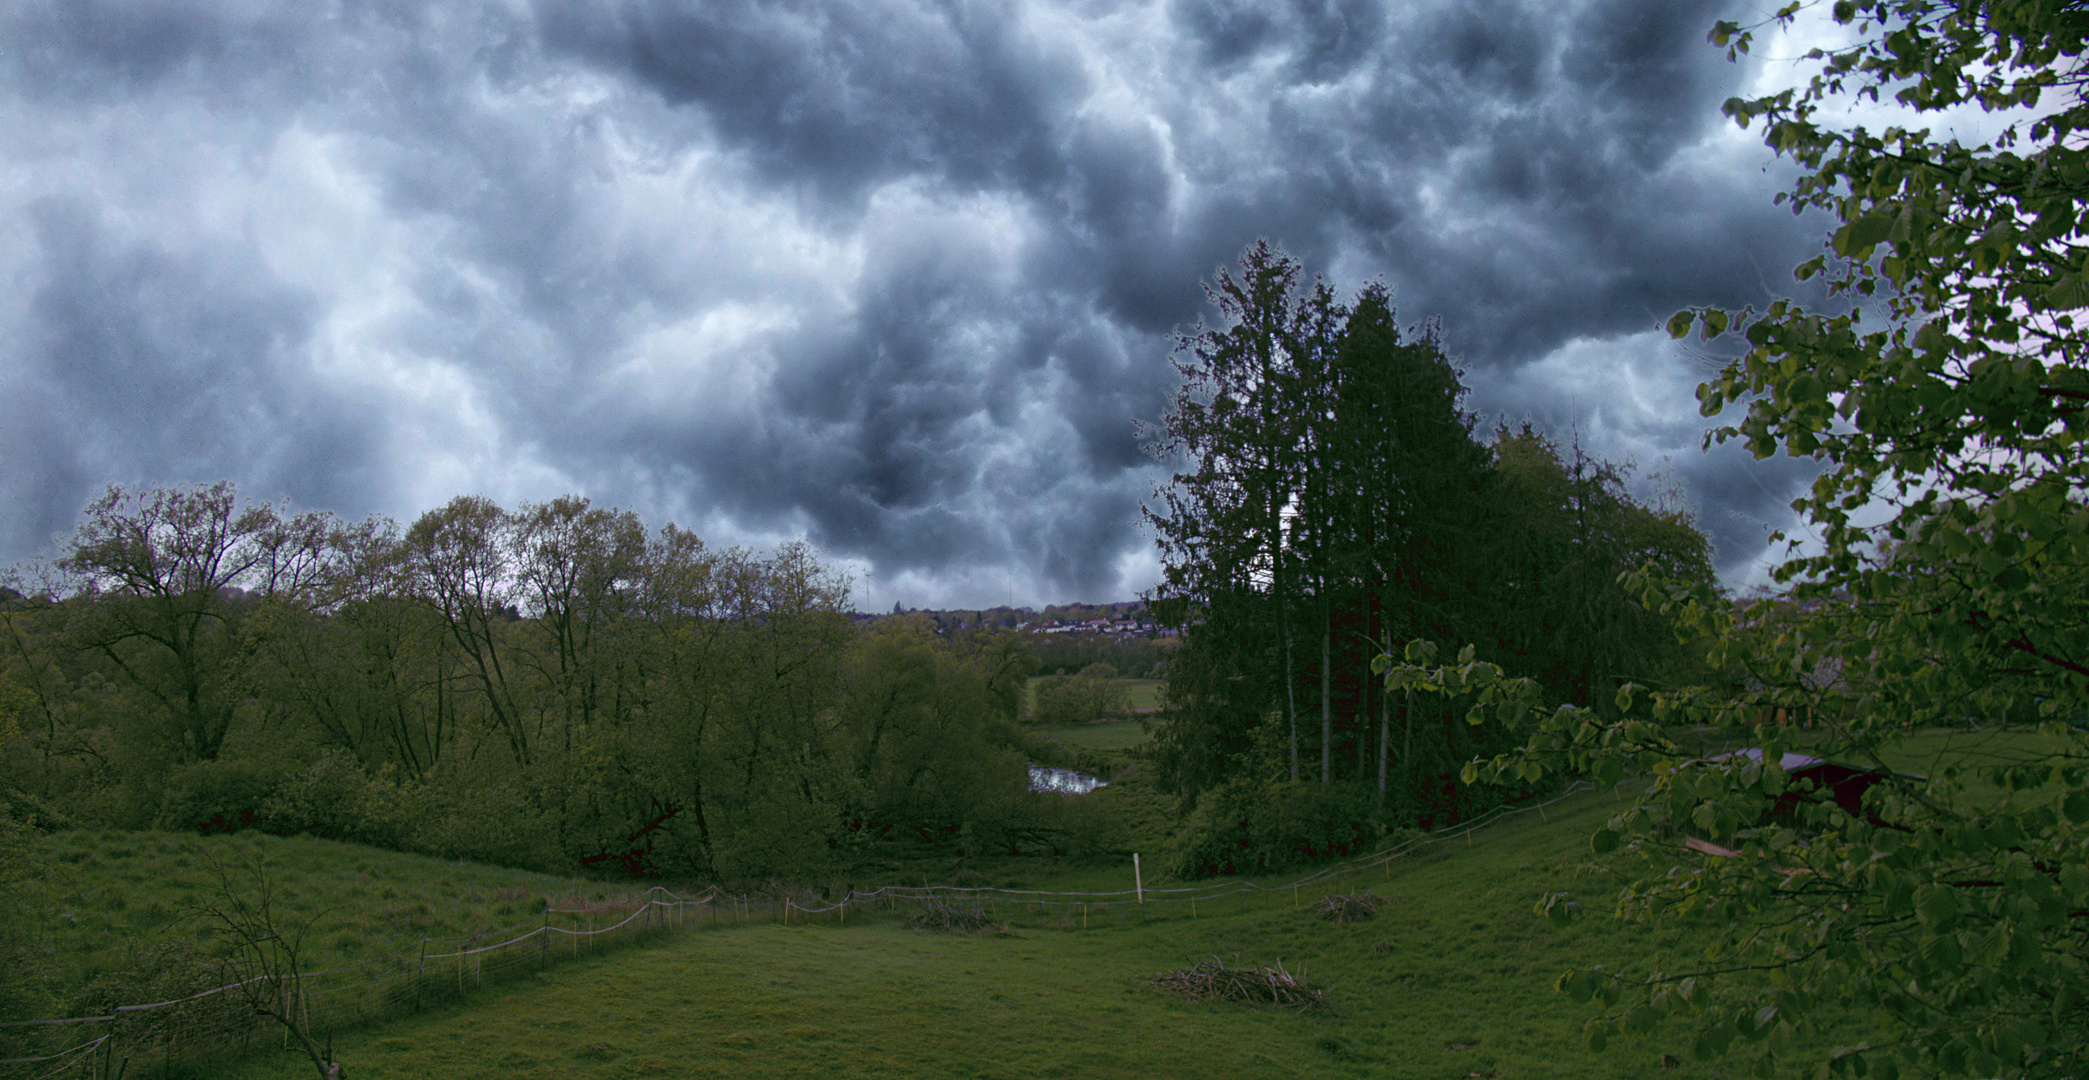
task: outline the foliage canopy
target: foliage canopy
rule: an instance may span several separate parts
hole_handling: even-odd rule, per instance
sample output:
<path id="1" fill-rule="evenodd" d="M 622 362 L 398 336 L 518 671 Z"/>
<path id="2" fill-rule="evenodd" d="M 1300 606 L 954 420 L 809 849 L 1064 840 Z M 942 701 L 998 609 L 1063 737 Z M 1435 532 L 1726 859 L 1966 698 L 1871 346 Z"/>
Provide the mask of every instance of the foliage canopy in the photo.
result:
<path id="1" fill-rule="evenodd" d="M 1821 476 L 1797 503 L 1812 536 L 1775 570 L 1784 594 L 1744 605 L 1651 571 L 1629 579 L 1646 603 L 1714 642 L 1712 661 L 1739 673 L 1738 689 L 1619 690 L 1616 719 L 1571 705 L 1548 709 L 1539 687 L 1466 654 L 1447 666 L 1421 645 L 1388 672 L 1395 684 L 1470 698 L 1472 720 L 1525 731 L 1524 748 L 1469 768 L 1471 778 L 1650 772 L 1646 793 L 1593 837 L 1596 850 L 1637 850 L 1655 871 L 1620 897 L 1622 915 L 1706 921 L 1725 930 L 1714 952 L 1648 972 L 1570 971 L 1560 987 L 1605 1008 L 1589 1028 L 1592 1046 L 1678 1015 L 1695 1024 L 1700 1057 L 1751 1044 L 1758 1076 L 1784 1073 L 1791 1035 L 1836 1016 L 1874 1033 L 1808 1064 L 1841 1075 L 2081 1076 L 2089 1056 L 2089 775 L 2089 528 L 2084 306 L 2083 194 L 2089 193 L 2082 55 L 2089 19 L 2074 3 L 1838 0 L 1829 12 L 1851 43 L 1809 53 L 1815 72 L 1802 86 L 1727 103 L 1725 112 L 1805 170 L 1786 200 L 1836 218 L 1825 253 L 1797 268 L 1801 280 L 1824 275 L 1837 308 L 1821 312 L 1784 299 L 1759 312 L 1700 308 L 1671 319 L 1672 335 L 1740 333 L 1745 349 L 1698 392 L 1707 417 L 1739 405 L 1744 414 L 1709 437 L 1821 461 Z M 1974 145 L 1898 125 L 1878 133 L 1834 118 L 1854 102 L 1891 102 L 1908 114 L 1979 108 L 1997 123 L 1994 137 Z M 1998 748 L 1978 763 L 1946 758 L 1920 775 L 1899 767 L 1908 738 L 1942 729 L 1982 735 Z M 1796 777 L 1785 754 L 1800 750 L 1866 770 L 1867 792 L 1855 803 Z M 1696 752 L 1673 739 L 1680 726 L 1696 726 L 1752 754 Z M 1721 22 L 1711 38 L 1735 56 L 1751 47 L 1753 30 Z M 1540 906 L 1561 919 L 1573 909 L 1556 895 Z"/>

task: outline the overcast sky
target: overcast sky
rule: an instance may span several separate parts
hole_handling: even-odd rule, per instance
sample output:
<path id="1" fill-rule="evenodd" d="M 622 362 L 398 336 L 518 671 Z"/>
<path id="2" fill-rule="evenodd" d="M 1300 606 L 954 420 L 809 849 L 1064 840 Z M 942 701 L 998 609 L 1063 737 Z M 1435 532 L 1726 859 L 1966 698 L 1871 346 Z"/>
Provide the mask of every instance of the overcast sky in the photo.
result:
<path id="1" fill-rule="evenodd" d="M 1155 575 L 1137 508 L 1160 474 L 1136 444 L 1134 418 L 1157 419 L 1173 389 L 1170 336 L 1205 314 L 1200 284 L 1256 237 L 1274 240 L 1345 291 L 1382 277 L 1406 322 L 1438 318 L 1483 417 L 1533 421 L 1688 495 L 1730 581 L 1748 581 L 1807 469 L 1726 449 L 1703 455 L 1692 389 L 1710 363 L 1658 330 L 1681 305 L 1757 303 L 1790 289 L 1790 267 L 1818 250 L 1822 225 L 1771 205 L 1787 179 L 1756 140 L 1719 116 L 1721 100 L 1795 75 L 1790 64 L 1730 64 L 1703 39 L 1714 19 L 1761 14 L 1694 0 L 1026 2 L 546 0 L 542 3 L 20 0 L 0 18 L 0 563 L 42 552 L 105 485 L 235 480 L 249 496 L 405 521 L 464 492 L 515 504 L 571 492 L 694 528 L 717 544 L 806 537 L 868 584 L 871 608 L 1129 599 Z"/>

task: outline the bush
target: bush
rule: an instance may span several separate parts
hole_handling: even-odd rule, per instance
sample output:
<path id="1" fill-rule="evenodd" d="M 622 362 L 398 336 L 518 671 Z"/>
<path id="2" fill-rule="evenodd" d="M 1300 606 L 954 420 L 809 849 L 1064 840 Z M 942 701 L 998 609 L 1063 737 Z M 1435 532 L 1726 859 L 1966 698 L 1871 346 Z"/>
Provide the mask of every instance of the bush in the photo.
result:
<path id="1" fill-rule="evenodd" d="M 168 777 L 154 824 L 161 829 L 204 833 L 233 832 L 263 824 L 266 819 L 265 804 L 285 777 L 279 768 L 247 760 L 201 761 L 178 768 Z"/>
<path id="2" fill-rule="evenodd" d="M 1035 685 L 1032 722 L 1057 726 L 1089 723 L 1126 712 L 1128 707 L 1127 694 L 1113 666 L 1098 663 L 1089 665 L 1073 676 L 1057 675 L 1040 678 Z"/>
<path id="3" fill-rule="evenodd" d="M 1262 872 L 1298 863 L 1346 856 L 1370 850 L 1383 832 L 1374 790 L 1365 785 L 1300 782 L 1269 782 L 1235 779 L 1204 793 L 1180 833 L 1170 862 L 1172 873 L 1181 878 Z"/>
<path id="4" fill-rule="evenodd" d="M 399 783 L 384 773 L 372 778 L 353 754 L 330 748 L 304 770 L 285 779 L 265 802 L 262 816 L 269 831 L 363 843 L 440 857 L 543 871 L 567 870 L 571 861 L 556 847 L 556 830 L 544 812 L 514 786 L 488 777 L 458 774 Z"/>
<path id="5" fill-rule="evenodd" d="M 306 834 L 322 838 L 352 841 L 386 847 L 399 847 L 410 829 L 393 785 L 384 780 L 370 778 L 355 755 L 338 749 L 327 749 L 310 767 L 284 780 L 262 807 L 268 830 L 284 835 Z"/>
<path id="6" fill-rule="evenodd" d="M 443 783 L 426 781 L 400 786 L 382 785 L 383 806 L 372 808 L 367 819 L 374 824 L 390 822 L 402 831 L 400 848 L 440 857 L 548 872 L 569 870 L 571 861 L 557 845 L 555 825 L 516 785 L 454 776 Z"/>

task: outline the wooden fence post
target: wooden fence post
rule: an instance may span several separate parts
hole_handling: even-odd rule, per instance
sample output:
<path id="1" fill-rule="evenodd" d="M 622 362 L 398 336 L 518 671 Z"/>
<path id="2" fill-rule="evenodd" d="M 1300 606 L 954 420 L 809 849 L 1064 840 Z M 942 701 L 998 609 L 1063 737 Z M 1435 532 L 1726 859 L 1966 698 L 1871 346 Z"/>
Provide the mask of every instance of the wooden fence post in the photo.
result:
<path id="1" fill-rule="evenodd" d="M 420 940 L 419 957 L 416 968 L 415 983 L 415 1009 L 417 1013 L 422 1007 L 422 993 L 427 953 L 427 938 Z"/>

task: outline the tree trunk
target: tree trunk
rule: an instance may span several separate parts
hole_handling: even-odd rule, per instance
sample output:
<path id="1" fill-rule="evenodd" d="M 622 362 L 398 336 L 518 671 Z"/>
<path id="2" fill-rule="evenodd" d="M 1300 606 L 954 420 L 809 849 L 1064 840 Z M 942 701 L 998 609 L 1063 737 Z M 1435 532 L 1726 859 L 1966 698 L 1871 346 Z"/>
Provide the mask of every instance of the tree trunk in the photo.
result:
<path id="1" fill-rule="evenodd" d="M 1412 690 L 1407 691 L 1404 707 L 1405 743 L 1403 755 L 1403 764 L 1408 775 L 1407 787 L 1411 795 L 1417 779 L 1414 768 L 1412 739 L 1413 741 Z"/>
<path id="2" fill-rule="evenodd" d="M 1378 772 L 1378 805 L 1383 808 L 1386 796 L 1388 772 L 1387 748 L 1389 733 L 1389 695 L 1381 693 L 1379 703 Z"/>
<path id="3" fill-rule="evenodd" d="M 1332 606 L 1330 602 L 1327 606 L 1327 620 L 1323 623 L 1320 680 L 1322 733 L 1321 731 L 1321 780 L 1324 785 L 1332 782 L 1332 718 L 1331 677 L 1331 636 Z"/>
<path id="4" fill-rule="evenodd" d="M 1281 507 L 1272 507 L 1275 511 L 1272 515 L 1275 527 L 1272 532 L 1273 562 L 1273 591 L 1275 595 L 1278 617 L 1289 728 L 1290 780 L 1296 783 L 1299 779 L 1298 729 L 1295 686 L 1288 630 L 1288 605 L 1284 589 L 1283 566 L 1283 545 L 1281 527 Z"/>

